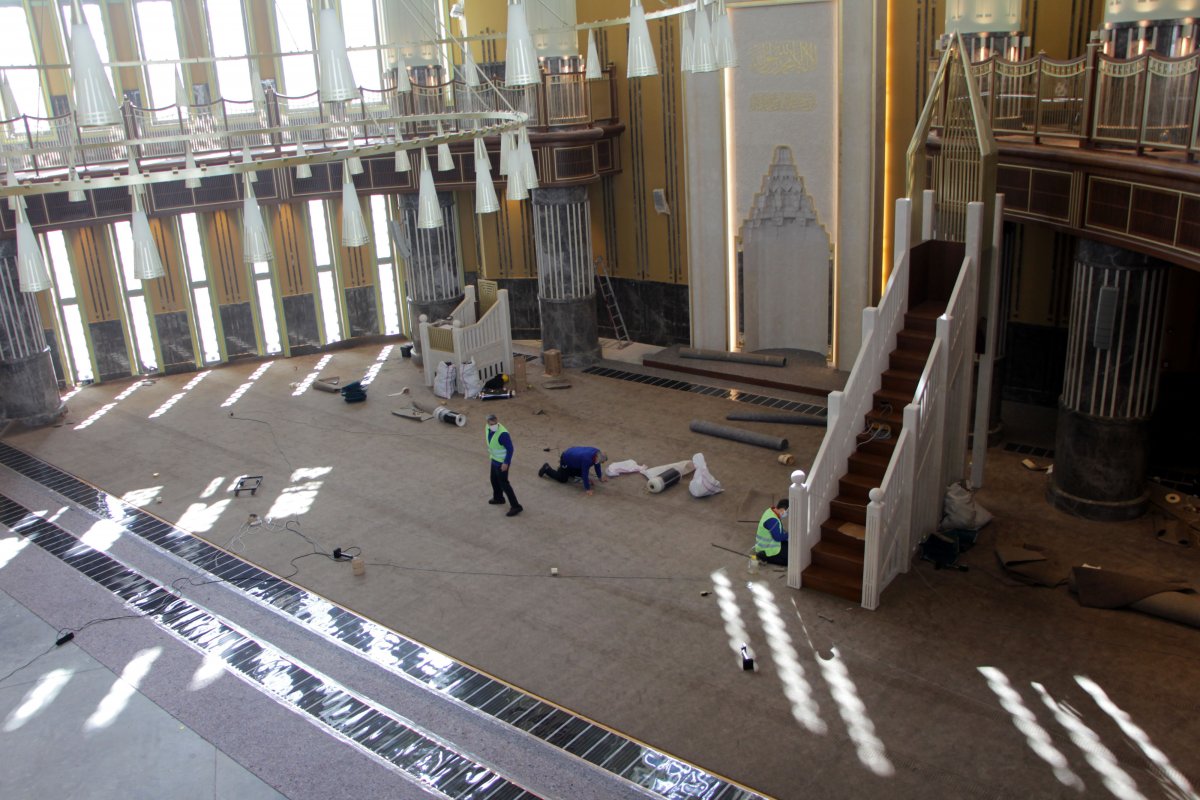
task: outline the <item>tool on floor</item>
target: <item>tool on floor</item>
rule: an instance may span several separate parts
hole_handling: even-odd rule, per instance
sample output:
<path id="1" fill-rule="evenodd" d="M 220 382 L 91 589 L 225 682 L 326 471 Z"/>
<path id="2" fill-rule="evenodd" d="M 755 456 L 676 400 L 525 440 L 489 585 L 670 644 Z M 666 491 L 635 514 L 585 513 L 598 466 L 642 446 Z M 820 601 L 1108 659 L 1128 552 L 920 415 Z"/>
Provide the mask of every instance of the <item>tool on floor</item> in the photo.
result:
<path id="1" fill-rule="evenodd" d="M 755 661 L 753 653 L 748 644 L 742 644 L 740 651 L 742 669 L 745 671 L 751 671 L 755 670 Z"/>
<path id="2" fill-rule="evenodd" d="M 442 422 L 455 425 L 459 427 L 464 427 L 467 423 L 467 418 L 465 414 L 460 413 L 439 405 L 434 409 L 433 414 Z"/>
<path id="3" fill-rule="evenodd" d="M 235 497 L 239 497 L 242 491 L 248 491 L 253 497 L 256 493 L 257 489 L 261 486 L 263 478 L 260 474 L 256 476 L 244 476 L 238 479 L 234 486 L 233 490 Z"/>

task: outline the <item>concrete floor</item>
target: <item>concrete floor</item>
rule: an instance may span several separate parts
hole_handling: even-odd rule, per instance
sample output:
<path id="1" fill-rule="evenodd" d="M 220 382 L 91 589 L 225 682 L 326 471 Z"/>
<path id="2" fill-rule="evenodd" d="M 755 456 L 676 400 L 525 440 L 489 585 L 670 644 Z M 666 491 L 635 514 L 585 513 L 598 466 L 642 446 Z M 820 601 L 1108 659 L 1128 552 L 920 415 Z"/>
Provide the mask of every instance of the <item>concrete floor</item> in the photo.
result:
<path id="1" fill-rule="evenodd" d="M 467 427 L 403 420 L 389 413 L 409 399 L 389 396 L 407 386 L 418 401 L 433 401 L 413 363 L 376 345 L 262 364 L 249 363 L 147 383 L 86 387 L 69 398 L 70 415 L 63 426 L 5 433 L 4 440 L 237 553 L 309 588 L 473 666 L 662 750 L 774 797 L 1194 797 L 1199 778 L 1200 635 L 1195 630 L 1130 612 L 1083 609 L 1065 587 L 1046 589 L 1018 585 L 998 568 L 992 549 L 997 540 L 1031 541 L 1052 550 L 1066 565 L 1085 563 L 1147 575 L 1197 579 L 1200 553 L 1157 541 L 1150 521 L 1098 525 L 1051 510 L 1043 498 L 1045 475 L 1023 469 L 1020 456 L 992 449 L 980 502 L 997 516 L 963 560 L 970 572 L 938 571 L 919 561 L 891 585 L 874 613 L 815 592 L 788 590 L 781 570 L 747 576 L 742 552 L 752 545 L 753 524 L 735 522 L 738 503 L 750 488 L 785 496 L 790 472 L 770 451 L 690 433 L 690 419 L 722 420 L 735 405 L 727 400 L 568 371 L 569 390 L 544 391 L 537 363 L 530 364 L 531 387 L 507 402 L 449 402 L 469 416 Z M 537 479 L 537 467 L 575 443 L 598 445 L 614 459 L 657 465 L 703 453 L 725 493 L 696 500 L 682 486 L 651 496 L 638 475 L 615 478 L 587 498 L 577 487 Z M 517 443 L 512 482 L 525 512 L 512 519 L 490 504 L 482 417 L 497 412 Z M 325 549 L 362 547 L 366 575 L 324 559 L 295 560 L 313 548 L 290 532 L 243 529 L 250 514 L 297 521 L 301 532 Z M 351 380 L 375 371 L 367 403 L 347 405 L 338 396 L 296 388 L 316 373 Z M 820 445 L 821 428 L 764 425 L 762 430 L 789 438 L 799 468 L 808 468 Z M 258 494 L 233 498 L 228 485 L 243 474 L 264 476 Z M 759 671 L 742 672 L 736 649 L 745 640 L 757 651 Z M 812 402 L 812 397 L 726 384 L 762 394 Z"/>

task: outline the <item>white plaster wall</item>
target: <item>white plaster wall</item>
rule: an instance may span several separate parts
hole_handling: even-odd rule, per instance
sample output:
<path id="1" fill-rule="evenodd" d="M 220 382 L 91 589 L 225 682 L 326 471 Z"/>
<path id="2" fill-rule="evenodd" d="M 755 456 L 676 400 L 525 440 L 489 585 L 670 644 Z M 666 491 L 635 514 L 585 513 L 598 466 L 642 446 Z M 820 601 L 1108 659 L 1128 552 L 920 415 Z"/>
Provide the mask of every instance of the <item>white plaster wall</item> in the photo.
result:
<path id="1" fill-rule="evenodd" d="M 724 330 L 728 302 L 726 231 L 741 228 L 778 144 L 790 147 L 819 219 L 834 241 L 835 281 L 834 365 L 849 370 L 861 343 L 861 309 L 871 301 L 871 276 L 876 270 L 877 201 L 882 171 L 884 6 L 871 0 L 810 1 L 729 9 L 740 65 L 728 72 L 730 125 L 732 208 L 727 214 L 723 196 L 721 109 L 724 96 L 718 74 L 690 75 L 685 82 L 688 183 L 689 279 L 692 302 L 692 345 L 720 349 L 731 347 Z"/>

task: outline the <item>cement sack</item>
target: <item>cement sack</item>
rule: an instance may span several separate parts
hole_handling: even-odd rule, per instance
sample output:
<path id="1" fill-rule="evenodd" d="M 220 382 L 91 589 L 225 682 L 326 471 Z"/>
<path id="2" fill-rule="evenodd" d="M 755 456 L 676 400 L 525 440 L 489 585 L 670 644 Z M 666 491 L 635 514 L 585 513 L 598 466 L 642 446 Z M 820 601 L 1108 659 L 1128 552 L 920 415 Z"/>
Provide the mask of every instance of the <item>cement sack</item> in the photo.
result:
<path id="1" fill-rule="evenodd" d="M 689 485 L 689 490 L 692 496 L 697 498 L 709 496 L 723 491 L 721 483 L 708 471 L 703 453 L 696 453 L 692 459 L 695 469 L 693 477 Z"/>
<path id="2" fill-rule="evenodd" d="M 452 398 L 456 387 L 457 369 L 453 363 L 448 361 L 443 361 L 436 367 L 433 389 L 435 396 L 447 399 Z"/>
<path id="3" fill-rule="evenodd" d="M 482 386 L 475 363 L 472 361 L 462 364 L 458 380 L 458 388 L 468 400 L 477 398 L 479 396 Z"/>
<path id="4" fill-rule="evenodd" d="M 982 528 L 993 519 L 993 515 L 977 503 L 974 498 L 974 492 L 961 483 L 956 483 L 947 487 L 944 502 L 944 514 L 940 526 L 941 530 L 961 530 L 976 531 Z"/>

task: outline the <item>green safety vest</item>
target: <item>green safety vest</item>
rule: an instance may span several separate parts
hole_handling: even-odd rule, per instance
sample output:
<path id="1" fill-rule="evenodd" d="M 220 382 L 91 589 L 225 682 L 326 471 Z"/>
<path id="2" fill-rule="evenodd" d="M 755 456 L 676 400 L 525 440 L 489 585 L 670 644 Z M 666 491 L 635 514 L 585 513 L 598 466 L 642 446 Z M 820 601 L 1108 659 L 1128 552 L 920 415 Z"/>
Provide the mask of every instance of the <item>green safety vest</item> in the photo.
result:
<path id="1" fill-rule="evenodd" d="M 781 551 L 781 543 L 773 538 L 766 526 L 766 524 L 770 518 L 777 517 L 773 508 L 768 508 L 764 512 L 760 519 L 756 534 L 755 551 L 764 553 L 767 557 L 776 556 Z M 780 523 L 782 526 L 782 519 Z"/>
<path id="2" fill-rule="evenodd" d="M 504 463 L 507 453 L 506 448 L 500 444 L 500 438 L 502 434 L 507 433 L 507 429 L 502 425 L 498 425 L 497 430 L 493 433 L 485 427 L 485 436 L 490 455 L 492 461 Z"/>

